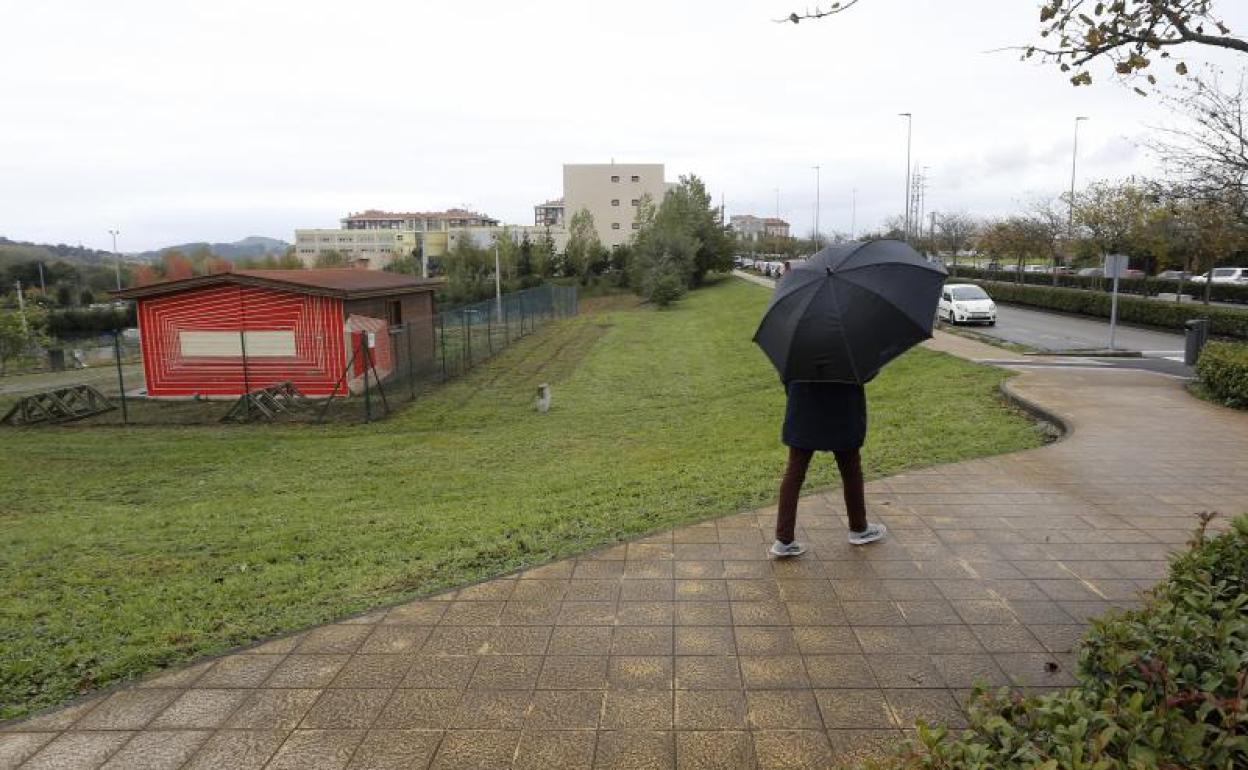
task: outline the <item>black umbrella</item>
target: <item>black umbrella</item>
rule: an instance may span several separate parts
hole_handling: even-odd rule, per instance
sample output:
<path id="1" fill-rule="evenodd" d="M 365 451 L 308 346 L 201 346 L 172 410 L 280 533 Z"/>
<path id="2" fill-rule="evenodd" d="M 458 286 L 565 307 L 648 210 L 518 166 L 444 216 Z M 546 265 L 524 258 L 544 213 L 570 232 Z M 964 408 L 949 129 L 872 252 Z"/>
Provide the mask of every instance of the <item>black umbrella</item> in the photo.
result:
<path id="1" fill-rule="evenodd" d="M 814 381 L 866 383 L 887 363 L 917 343 L 931 337 L 941 287 L 948 273 L 941 264 L 929 262 L 902 240 L 879 240 L 828 246 L 803 263 L 797 263 L 780 281 L 754 338 L 778 370 L 783 381 Z"/>

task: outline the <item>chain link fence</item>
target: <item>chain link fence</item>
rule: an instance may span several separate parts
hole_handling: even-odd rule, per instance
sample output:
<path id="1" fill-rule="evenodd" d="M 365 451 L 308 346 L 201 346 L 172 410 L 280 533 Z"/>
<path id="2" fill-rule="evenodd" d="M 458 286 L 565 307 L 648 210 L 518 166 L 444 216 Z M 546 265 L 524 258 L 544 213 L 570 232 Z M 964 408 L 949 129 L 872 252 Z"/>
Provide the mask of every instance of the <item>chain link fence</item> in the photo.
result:
<path id="1" fill-rule="evenodd" d="M 105 335 L 55 353 L 46 351 L 51 363 L 38 372 L 0 379 L 0 419 L 16 408 L 8 422 L 37 424 L 71 422 L 77 425 L 184 425 L 257 422 L 360 423 L 382 419 L 439 384 L 461 376 L 550 321 L 577 315 L 577 287 L 548 284 L 392 325 L 347 327 L 346 361 L 330 393 L 310 398 L 287 386 L 282 369 L 272 356 L 262 354 L 248 332 L 238 334 L 238 355 L 221 357 L 220 372 L 246 382 L 250 397 L 220 395 L 179 398 L 148 398 L 145 391 L 144 364 L 138 337 L 133 331 Z M 104 402 L 114 408 L 90 414 Z M 34 419 L 49 413 L 56 419 Z"/>

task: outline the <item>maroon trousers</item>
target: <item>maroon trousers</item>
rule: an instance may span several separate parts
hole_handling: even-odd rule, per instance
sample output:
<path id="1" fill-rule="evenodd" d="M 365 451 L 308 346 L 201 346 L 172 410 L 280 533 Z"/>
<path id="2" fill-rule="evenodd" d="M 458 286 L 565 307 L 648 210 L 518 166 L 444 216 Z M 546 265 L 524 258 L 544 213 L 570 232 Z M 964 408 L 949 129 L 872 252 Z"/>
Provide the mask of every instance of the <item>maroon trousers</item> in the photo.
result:
<path id="1" fill-rule="evenodd" d="M 795 530 L 798 498 L 814 451 L 790 447 L 787 467 L 780 487 L 776 529 L 776 538 L 785 544 L 795 540 Z M 842 478 L 844 498 L 851 530 L 859 532 L 867 528 L 864 482 L 859 449 L 833 451 Z"/>

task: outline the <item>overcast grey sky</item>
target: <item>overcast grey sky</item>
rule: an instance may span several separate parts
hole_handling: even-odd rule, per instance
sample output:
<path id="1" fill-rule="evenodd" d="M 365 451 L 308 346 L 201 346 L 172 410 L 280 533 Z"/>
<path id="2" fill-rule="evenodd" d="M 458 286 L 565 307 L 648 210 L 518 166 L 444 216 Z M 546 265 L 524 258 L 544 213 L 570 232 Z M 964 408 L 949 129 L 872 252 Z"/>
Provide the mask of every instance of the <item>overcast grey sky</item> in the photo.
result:
<path id="1" fill-rule="evenodd" d="M 1137 142 L 1148 126 L 1170 121 L 1156 98 L 1143 99 L 1103 77 L 1091 88 L 1074 89 L 1052 68 L 985 50 L 1036 40 L 1037 0 L 866 0 L 843 16 L 796 26 L 771 22 L 799 5 L 787 0 L 633 0 L 609 3 L 562 0 L 393 1 L 225 0 L 194 4 L 161 0 L 54 0 L 8 5 L 0 14 L 5 32 L 0 68 L 0 236 L 108 247 L 108 228 L 121 228 L 120 248 L 131 252 L 191 240 L 231 241 L 252 234 L 292 240 L 295 227 L 332 227 L 348 211 L 374 207 L 421 211 L 465 204 L 511 223 L 532 223 L 532 204 L 559 194 L 563 162 L 665 162 L 669 178 L 697 172 L 732 213 L 773 214 L 780 189 L 780 213 L 804 234 L 812 228 L 816 163 L 822 166 L 822 229 L 849 230 L 851 189 L 857 188 L 859 231 L 903 208 L 905 125 L 897 112 L 914 112 L 914 158 L 930 169 L 929 209 L 1005 214 L 1033 194 L 1056 194 L 1069 183 L 1072 121 L 1076 114 L 1092 116 L 1081 132 L 1080 179 L 1148 174 L 1154 166 Z M 1221 10 L 1234 29 L 1248 28 L 1248 10 L 1223 1 Z"/>

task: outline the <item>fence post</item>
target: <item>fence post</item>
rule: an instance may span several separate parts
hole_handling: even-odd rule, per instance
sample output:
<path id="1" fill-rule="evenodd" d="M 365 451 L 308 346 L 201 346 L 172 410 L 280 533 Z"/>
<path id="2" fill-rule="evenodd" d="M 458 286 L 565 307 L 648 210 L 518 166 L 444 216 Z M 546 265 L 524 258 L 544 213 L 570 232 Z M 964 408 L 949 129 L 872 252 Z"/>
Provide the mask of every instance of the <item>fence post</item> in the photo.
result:
<path id="1" fill-rule="evenodd" d="M 469 321 L 467 312 L 461 312 L 461 318 L 464 320 L 462 325 L 464 330 L 465 346 L 462 350 L 466 351 L 465 356 L 465 362 L 464 369 L 465 373 L 472 365 L 471 340 L 471 325 Z"/>
<path id="2" fill-rule="evenodd" d="M 523 337 L 525 333 L 525 315 L 527 290 L 519 295 L 520 304 L 520 336 Z"/>
<path id="3" fill-rule="evenodd" d="M 370 362 L 369 357 L 368 342 L 367 338 L 368 332 L 364 331 L 361 336 L 361 353 L 363 354 L 364 368 L 364 392 L 365 414 L 365 423 L 371 422 L 371 397 L 369 383 Z"/>
<path id="4" fill-rule="evenodd" d="M 493 313 L 487 310 L 486 312 L 487 316 L 487 343 L 490 355 L 492 358 L 494 351 L 492 336 L 492 329 Z"/>
<path id="5" fill-rule="evenodd" d="M 413 401 L 415 397 L 414 374 L 414 355 L 412 347 L 412 335 L 411 326 L 412 322 L 408 321 L 403 327 L 407 341 L 409 384 L 410 397 Z"/>
<path id="6" fill-rule="evenodd" d="M 122 361 L 120 341 L 121 329 L 114 329 L 114 345 L 115 359 L 119 389 L 122 411 L 123 425 L 128 424 L 128 412 L 122 365 Z"/>
<path id="7" fill-rule="evenodd" d="M 448 379 L 447 371 L 446 352 L 445 329 L 445 313 L 439 313 L 436 319 L 438 326 L 438 332 L 441 350 L 441 363 L 442 367 L 443 381 Z"/>

